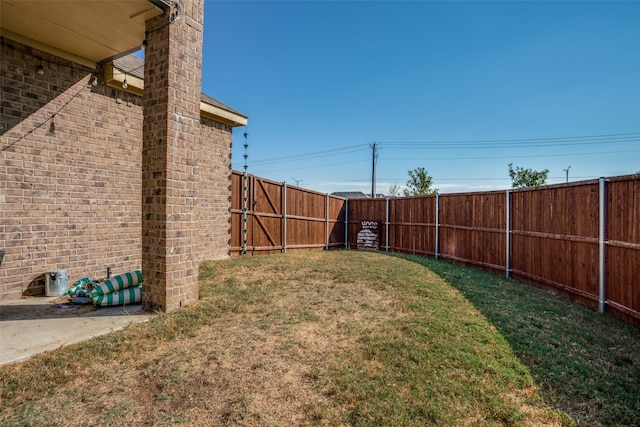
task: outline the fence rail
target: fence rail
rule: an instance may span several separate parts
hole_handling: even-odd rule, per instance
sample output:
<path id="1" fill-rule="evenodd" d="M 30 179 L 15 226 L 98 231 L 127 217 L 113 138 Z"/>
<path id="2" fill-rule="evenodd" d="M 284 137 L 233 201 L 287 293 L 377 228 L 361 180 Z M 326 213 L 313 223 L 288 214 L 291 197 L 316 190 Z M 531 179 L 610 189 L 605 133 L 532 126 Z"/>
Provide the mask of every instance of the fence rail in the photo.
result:
<path id="1" fill-rule="evenodd" d="M 376 248 L 433 257 L 481 268 L 537 286 L 549 289 L 578 302 L 613 314 L 640 328 L 640 174 L 524 189 L 385 199 L 344 199 L 264 179 L 234 171 L 232 177 L 232 224 L 231 255 L 276 253 L 291 250 L 305 250 L 335 247 L 357 248 L 364 221 L 369 228 L 375 222 Z"/>

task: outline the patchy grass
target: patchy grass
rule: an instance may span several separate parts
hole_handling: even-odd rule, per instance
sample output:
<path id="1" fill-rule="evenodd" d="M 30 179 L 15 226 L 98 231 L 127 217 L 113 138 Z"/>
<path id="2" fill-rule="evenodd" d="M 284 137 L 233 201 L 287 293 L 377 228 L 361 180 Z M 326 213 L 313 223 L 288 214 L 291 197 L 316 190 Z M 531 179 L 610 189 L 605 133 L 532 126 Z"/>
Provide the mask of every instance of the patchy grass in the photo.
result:
<path id="1" fill-rule="evenodd" d="M 544 401 L 528 368 L 513 354 L 513 345 L 462 292 L 449 284 L 445 272 L 436 273 L 413 261 L 372 253 L 335 251 L 294 253 L 264 257 L 248 257 L 208 263 L 201 267 L 201 300 L 196 304 L 81 344 L 63 348 L 19 364 L 0 367 L 0 425 L 230 425 L 422 426 L 427 425 L 521 426 L 571 425 L 573 420 Z"/>
<path id="2" fill-rule="evenodd" d="M 503 335 L 517 356 L 530 371 L 536 383 L 541 386 L 545 400 L 554 406 L 570 414 L 579 426 L 640 426 L 640 330 L 609 315 L 603 315 L 566 299 L 528 285 L 485 272 L 430 259 L 410 256 L 397 255 L 401 258 L 414 261 L 437 274 L 462 293 Z"/>

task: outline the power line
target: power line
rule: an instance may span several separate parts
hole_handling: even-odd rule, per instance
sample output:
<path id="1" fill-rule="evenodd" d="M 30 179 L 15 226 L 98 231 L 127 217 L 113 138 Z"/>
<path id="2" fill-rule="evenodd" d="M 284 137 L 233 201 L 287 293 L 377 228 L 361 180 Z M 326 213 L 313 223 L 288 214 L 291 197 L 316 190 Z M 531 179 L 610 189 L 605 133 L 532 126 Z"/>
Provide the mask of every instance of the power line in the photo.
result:
<path id="1" fill-rule="evenodd" d="M 640 148 L 633 150 L 628 150 L 608 151 L 581 153 L 539 154 L 541 155 L 521 155 L 499 156 L 476 156 L 454 157 L 430 157 L 428 161 L 439 160 L 477 160 L 500 159 L 535 158 L 560 157 L 567 156 L 587 156 L 592 155 L 615 154 L 640 152 Z M 290 171 L 339 166 L 350 164 L 360 163 L 364 164 L 368 161 L 363 157 L 362 159 L 344 162 L 307 165 L 293 168 L 286 168 Z M 416 158 L 382 158 L 387 161 L 415 161 Z M 273 164 L 265 160 L 252 163 L 252 165 L 267 166 Z M 295 159 L 289 160 L 276 161 L 272 163 L 288 162 L 299 160 L 304 160 L 304 158 L 300 157 Z M 278 172 L 282 170 L 269 170 L 260 172 L 262 173 Z M 238 168 L 237 163 L 235 168 Z"/>
<path id="2" fill-rule="evenodd" d="M 401 144 L 393 145 L 394 149 L 426 150 L 443 149 L 451 150 L 462 149 L 472 149 L 476 150 L 483 149 L 498 149 L 521 148 L 548 148 L 572 146 L 580 146 L 595 145 L 612 144 L 634 142 L 640 142 L 640 137 L 638 138 L 631 138 L 616 140 L 594 140 L 579 142 L 556 142 L 552 143 L 548 142 L 542 143 L 514 144 L 509 145 L 505 144 L 501 144 L 469 145 L 457 145 L 447 144 L 435 145 L 413 144 Z"/>
<path id="3" fill-rule="evenodd" d="M 494 159 L 533 158 L 531 157 L 539 158 L 552 157 L 575 156 L 597 155 L 606 154 L 614 154 L 625 153 L 640 152 L 640 148 L 635 150 L 606 151 L 600 152 L 574 153 L 551 154 L 529 155 L 492 156 L 479 156 L 457 157 L 429 157 L 429 160 L 471 160 Z M 416 157 L 407 159 L 405 158 L 390 158 L 384 159 L 390 161 L 405 161 L 416 160 Z"/>
<path id="4" fill-rule="evenodd" d="M 554 147 L 569 146 L 576 146 L 607 145 L 612 148 L 614 144 L 628 144 L 634 142 L 640 142 L 640 132 L 629 133 L 607 134 L 544 138 L 499 139 L 487 140 L 435 141 L 422 141 L 414 142 L 390 141 L 368 145 L 360 144 L 345 147 L 264 159 L 254 163 L 258 165 L 266 165 L 290 162 L 299 162 L 300 167 L 286 169 L 291 170 L 315 168 L 328 168 L 346 164 L 360 163 L 364 165 L 367 160 L 364 156 L 358 160 L 343 162 L 332 162 L 321 164 L 304 165 L 305 161 L 322 157 L 342 156 L 363 151 L 369 149 L 373 149 L 372 156 L 374 167 L 380 151 L 389 153 L 393 150 L 412 149 L 422 149 L 441 150 L 453 148 L 466 149 L 482 148 L 505 149 L 514 148 L 536 147 L 549 149 Z M 629 150 L 614 150 L 586 152 L 531 154 L 527 155 L 471 156 L 429 157 L 428 161 L 437 160 L 466 160 L 533 158 L 541 158 L 587 156 L 630 153 L 640 152 L 640 148 Z M 509 181 L 509 176 L 498 178 L 440 178 L 434 177 L 434 181 L 466 181 L 470 182 L 489 181 Z M 404 181 L 406 177 L 395 179 L 372 178 L 372 182 L 393 182 Z M 416 157 L 408 159 L 402 158 L 385 158 L 384 155 L 380 158 L 386 161 L 416 161 Z M 353 180 L 339 180 L 345 183 L 367 182 L 361 178 Z M 593 176 L 577 177 L 572 179 L 589 179 Z M 549 179 L 560 179 L 558 176 Z"/>
<path id="5" fill-rule="evenodd" d="M 428 158 L 431 160 L 460 160 L 469 159 L 473 160 L 484 159 L 498 159 L 503 158 L 508 159 L 519 158 L 542 157 L 555 157 L 581 155 L 592 155 L 617 153 L 638 152 L 640 149 L 636 150 L 617 151 L 607 152 L 579 153 L 571 153 L 551 155 L 532 155 L 510 156 L 455 157 Z M 343 162 L 337 162 L 318 164 L 305 164 L 299 167 L 287 167 L 289 171 L 332 167 L 359 163 L 364 164 L 368 161 L 363 158 L 361 159 Z M 270 166 L 277 163 L 282 163 L 305 160 L 309 160 L 321 157 L 329 157 L 329 155 L 319 156 L 309 158 L 305 158 L 301 157 L 294 159 L 275 161 L 271 162 L 263 161 L 255 161 L 251 163 L 254 168 L 261 166 Z M 415 157 L 410 159 L 400 158 L 389 158 L 383 159 L 389 161 L 412 161 L 417 159 Z M 264 170 L 260 173 L 278 172 L 282 169 Z M 236 162 L 233 167 L 237 169 L 242 165 Z"/>
<path id="6" fill-rule="evenodd" d="M 640 140 L 640 133 L 635 132 L 633 133 L 607 134 L 578 136 L 539 138 L 507 139 L 465 140 L 459 140 L 445 141 L 441 140 L 427 141 L 392 141 L 380 142 L 384 145 L 392 145 L 398 147 L 416 148 L 422 146 L 433 148 L 441 147 L 444 148 L 468 148 L 472 147 L 483 148 L 494 148 L 515 147 L 573 145 L 587 145 L 601 143 L 631 142 Z"/>
<path id="7" fill-rule="evenodd" d="M 331 167 L 336 166 L 340 166 L 350 164 L 360 163 L 365 164 L 363 163 L 368 163 L 368 159 L 360 159 L 358 160 L 344 162 L 325 164 L 321 164 L 307 165 L 299 167 L 291 168 L 287 167 L 287 171 L 301 170 L 305 170 L 319 168 Z M 261 173 L 282 172 L 282 169 L 278 169 L 274 170 L 259 171 Z M 237 164 L 233 167 L 238 170 Z"/>
<path id="8" fill-rule="evenodd" d="M 421 141 L 413 142 L 391 141 L 376 143 L 377 147 L 384 149 L 385 145 L 395 149 L 427 149 L 431 150 L 438 149 L 499 149 L 512 148 L 573 146 L 635 142 L 640 142 L 640 133 L 622 133 L 618 134 L 611 134 L 542 138 L 510 139 L 442 141 Z M 365 150 L 372 147 L 365 144 L 359 144 L 345 147 L 263 159 L 254 161 L 254 166 L 289 162 L 342 155 Z M 571 153 L 569 154 L 552 154 L 517 156 L 448 157 L 430 158 L 432 160 L 494 159 L 505 158 L 532 157 L 557 157 L 577 154 Z M 626 150 L 624 151 L 608 151 L 588 153 L 577 153 L 580 155 L 613 154 L 620 153 L 635 152 L 640 150 Z M 415 158 L 409 159 L 390 158 L 386 160 L 415 160 Z"/>
<path id="9" fill-rule="evenodd" d="M 252 164 L 253 166 L 260 165 L 289 162 L 308 159 L 311 158 L 328 157 L 347 154 L 347 153 L 351 153 L 366 149 L 367 145 L 363 144 L 356 145 L 345 147 L 319 151 L 280 157 L 270 158 L 254 161 Z"/>
<path id="10" fill-rule="evenodd" d="M 505 175 L 505 177 L 496 177 L 462 178 L 445 178 L 433 177 L 434 182 L 447 181 L 486 181 L 490 180 L 499 181 L 511 181 L 510 177 Z M 388 178 L 380 178 L 379 181 L 388 182 L 393 181 L 395 182 L 404 180 L 406 181 L 406 177 L 401 178 L 392 179 Z M 571 178 L 577 180 L 584 179 L 590 179 L 595 177 L 593 176 L 575 176 Z M 554 176 L 552 177 L 548 177 L 549 180 L 564 180 L 566 176 Z"/>

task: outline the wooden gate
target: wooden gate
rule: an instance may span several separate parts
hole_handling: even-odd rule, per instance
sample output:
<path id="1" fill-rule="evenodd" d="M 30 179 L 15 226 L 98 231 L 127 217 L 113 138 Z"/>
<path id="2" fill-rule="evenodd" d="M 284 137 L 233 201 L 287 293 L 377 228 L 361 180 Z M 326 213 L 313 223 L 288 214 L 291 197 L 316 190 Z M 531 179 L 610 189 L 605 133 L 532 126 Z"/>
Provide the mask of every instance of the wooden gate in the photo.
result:
<path id="1" fill-rule="evenodd" d="M 345 199 L 249 175 L 234 171 L 232 175 L 232 228 L 231 251 L 232 255 L 247 254 L 267 254 L 299 249 L 319 249 L 344 246 L 344 211 Z"/>

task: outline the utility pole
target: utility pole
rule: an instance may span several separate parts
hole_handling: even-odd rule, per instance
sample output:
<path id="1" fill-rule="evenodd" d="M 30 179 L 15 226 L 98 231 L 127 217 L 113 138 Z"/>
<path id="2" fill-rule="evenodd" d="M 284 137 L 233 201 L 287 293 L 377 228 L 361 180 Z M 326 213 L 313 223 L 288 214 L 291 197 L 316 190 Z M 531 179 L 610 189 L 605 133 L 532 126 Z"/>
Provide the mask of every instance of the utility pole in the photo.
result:
<path id="1" fill-rule="evenodd" d="M 374 142 L 371 146 L 372 150 L 372 186 L 371 197 L 374 198 L 376 197 L 376 169 L 377 155 L 378 157 L 377 150 L 377 143 Z"/>
<path id="2" fill-rule="evenodd" d="M 296 186 L 299 186 L 299 182 L 301 182 L 304 180 L 299 180 L 295 178 L 291 178 L 295 181 L 296 181 Z"/>
<path id="3" fill-rule="evenodd" d="M 563 169 L 563 170 L 566 174 L 566 181 L 568 184 L 569 178 L 569 170 L 571 166 L 568 166 L 567 169 Z"/>

